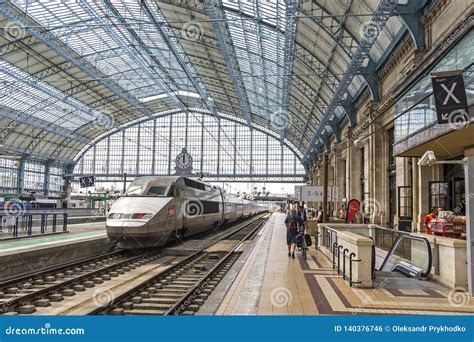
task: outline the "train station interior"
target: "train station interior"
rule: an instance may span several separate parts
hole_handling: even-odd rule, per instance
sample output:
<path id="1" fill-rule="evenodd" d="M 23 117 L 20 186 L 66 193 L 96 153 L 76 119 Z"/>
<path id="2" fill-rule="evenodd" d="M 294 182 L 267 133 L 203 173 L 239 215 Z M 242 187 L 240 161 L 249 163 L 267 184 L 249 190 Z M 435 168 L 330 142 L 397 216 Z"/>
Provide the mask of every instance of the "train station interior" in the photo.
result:
<path id="1" fill-rule="evenodd" d="M 51 315 L 196 315 L 474 315 L 474 0 L 0 0 L 0 315 L 14 316 Z"/>

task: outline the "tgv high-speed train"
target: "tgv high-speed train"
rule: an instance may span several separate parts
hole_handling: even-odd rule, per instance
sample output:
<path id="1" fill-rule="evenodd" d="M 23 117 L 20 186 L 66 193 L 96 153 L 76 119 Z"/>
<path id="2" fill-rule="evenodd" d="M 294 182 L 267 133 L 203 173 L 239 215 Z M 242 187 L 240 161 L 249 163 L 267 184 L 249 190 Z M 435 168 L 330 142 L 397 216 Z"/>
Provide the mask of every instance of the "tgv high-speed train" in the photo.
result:
<path id="1" fill-rule="evenodd" d="M 222 225 L 223 223 L 232 222 L 244 217 L 249 217 L 268 210 L 268 205 L 239 198 L 223 192 L 221 188 L 203 183 L 192 179 L 180 176 L 164 176 L 162 177 L 143 177 L 137 178 L 130 184 L 125 196 L 120 198 L 112 205 L 106 221 L 106 231 L 109 238 L 118 241 L 119 246 L 127 248 L 137 248 L 163 245 L 173 238 L 191 236 Z"/>

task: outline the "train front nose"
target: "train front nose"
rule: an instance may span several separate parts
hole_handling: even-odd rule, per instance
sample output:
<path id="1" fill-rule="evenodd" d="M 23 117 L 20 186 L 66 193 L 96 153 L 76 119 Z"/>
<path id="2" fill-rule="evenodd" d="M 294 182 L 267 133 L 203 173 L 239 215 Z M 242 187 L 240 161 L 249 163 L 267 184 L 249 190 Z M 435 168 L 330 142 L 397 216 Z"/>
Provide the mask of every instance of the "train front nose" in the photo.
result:
<path id="1" fill-rule="evenodd" d="M 122 197 L 115 202 L 110 210 L 106 223 L 106 229 L 108 237 L 115 240 L 140 239 L 144 239 L 148 237 L 150 233 L 150 222 L 165 208 L 167 208 L 173 198 L 136 197 Z"/>
<path id="2" fill-rule="evenodd" d="M 148 223 L 143 221 L 134 221 L 130 219 L 107 219 L 106 228 L 108 237 L 112 239 L 123 240 L 129 238 L 142 236 L 143 237 L 147 236 L 148 230 Z"/>

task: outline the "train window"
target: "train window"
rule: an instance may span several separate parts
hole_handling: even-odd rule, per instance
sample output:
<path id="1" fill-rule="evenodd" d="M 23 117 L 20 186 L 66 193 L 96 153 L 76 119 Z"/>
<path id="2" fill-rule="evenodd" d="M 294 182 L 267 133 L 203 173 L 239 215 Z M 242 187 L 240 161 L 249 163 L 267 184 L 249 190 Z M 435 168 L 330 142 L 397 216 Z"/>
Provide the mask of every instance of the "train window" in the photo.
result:
<path id="1" fill-rule="evenodd" d="M 163 186 L 153 186 L 149 188 L 146 194 L 146 195 L 151 196 L 165 196 L 166 194 L 167 187 Z"/>

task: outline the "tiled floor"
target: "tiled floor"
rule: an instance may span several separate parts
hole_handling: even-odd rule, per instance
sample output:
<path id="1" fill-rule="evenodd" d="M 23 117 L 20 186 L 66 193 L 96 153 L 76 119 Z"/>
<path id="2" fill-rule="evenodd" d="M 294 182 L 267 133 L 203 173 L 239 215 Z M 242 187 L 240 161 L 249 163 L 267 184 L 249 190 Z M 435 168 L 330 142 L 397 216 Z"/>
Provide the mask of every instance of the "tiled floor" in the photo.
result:
<path id="1" fill-rule="evenodd" d="M 377 288 L 367 289 L 352 288 L 332 268 L 332 262 L 321 252 L 311 247 L 308 259 L 304 262 L 298 255 L 297 259 L 288 258 L 286 251 L 286 229 L 283 223 L 284 215 L 277 213 L 272 218 L 259 239 L 254 250 L 228 292 L 216 314 L 224 315 L 247 314 L 270 315 L 292 315 L 339 314 L 346 315 L 369 314 L 395 314 L 410 315 L 415 314 L 438 315 L 457 315 L 474 314 L 474 300 L 464 292 L 454 292 L 440 286 L 433 289 L 397 289 L 390 285 L 390 278 L 379 281 Z"/>

